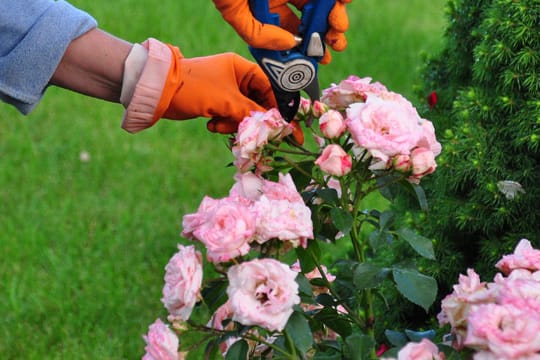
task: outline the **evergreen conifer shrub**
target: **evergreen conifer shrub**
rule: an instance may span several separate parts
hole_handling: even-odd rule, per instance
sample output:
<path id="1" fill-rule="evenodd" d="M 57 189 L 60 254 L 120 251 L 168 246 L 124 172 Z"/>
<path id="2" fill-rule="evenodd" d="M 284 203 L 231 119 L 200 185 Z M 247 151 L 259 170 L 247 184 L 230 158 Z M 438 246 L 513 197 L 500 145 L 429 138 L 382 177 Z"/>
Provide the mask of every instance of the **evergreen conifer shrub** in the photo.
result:
<path id="1" fill-rule="evenodd" d="M 422 233 L 436 239 L 440 263 L 435 274 L 444 283 L 453 284 L 466 267 L 472 267 L 487 276 L 494 272 L 493 265 L 503 254 L 512 250 L 519 239 L 526 238 L 538 247 L 540 239 L 540 165 L 539 161 L 540 121 L 540 1 L 536 0 L 450 0 L 448 4 L 450 25 L 446 34 L 447 46 L 439 56 L 429 61 L 425 71 L 424 94 L 437 93 L 437 101 L 425 115 L 435 123 L 443 148 L 436 174 L 424 185 L 431 206 L 419 224 Z"/>
<path id="2" fill-rule="evenodd" d="M 443 149 L 437 160 L 438 167 L 435 173 L 422 184 L 429 204 L 429 210 L 409 214 L 408 221 L 416 224 L 419 233 L 434 240 L 438 262 L 425 262 L 423 271 L 435 277 L 439 285 L 439 299 L 450 293 L 460 273 L 465 273 L 467 268 L 474 268 L 482 278 L 490 278 L 496 271 L 493 265 L 503 254 L 510 253 L 520 239 L 528 238 L 535 248 L 540 246 L 540 34 L 540 0 L 448 0 L 447 5 L 448 24 L 444 38 L 444 48 L 441 53 L 426 60 L 419 93 L 428 100 L 422 112 L 423 117 L 432 120 Z M 388 326 L 416 326 L 427 318 L 420 309 L 405 308 L 397 299 L 394 305 L 401 308 L 396 319 L 388 319 Z M 394 256 L 400 257 L 408 249 L 404 249 Z M 438 313 L 438 301 L 431 315 Z"/>

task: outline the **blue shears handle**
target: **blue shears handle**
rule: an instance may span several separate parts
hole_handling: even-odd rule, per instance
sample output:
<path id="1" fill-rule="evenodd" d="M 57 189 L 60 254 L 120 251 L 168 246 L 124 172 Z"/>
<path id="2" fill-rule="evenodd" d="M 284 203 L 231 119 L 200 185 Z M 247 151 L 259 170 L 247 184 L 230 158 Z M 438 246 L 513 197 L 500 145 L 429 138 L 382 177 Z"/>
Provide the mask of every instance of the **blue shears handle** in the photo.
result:
<path id="1" fill-rule="evenodd" d="M 280 51 L 249 47 L 250 52 L 269 77 L 272 83 L 282 90 L 288 92 L 293 92 L 301 90 L 308 86 L 317 76 L 318 64 L 324 53 L 324 38 L 329 27 L 328 22 L 328 16 L 336 0 L 310 0 L 303 8 L 297 36 L 302 37 L 302 42 L 292 50 Z M 251 0 L 250 4 L 252 13 L 256 19 L 263 23 L 280 26 L 279 14 L 270 13 L 268 0 Z M 319 38 L 322 52 L 316 55 L 310 54 L 309 47 L 314 36 Z"/>

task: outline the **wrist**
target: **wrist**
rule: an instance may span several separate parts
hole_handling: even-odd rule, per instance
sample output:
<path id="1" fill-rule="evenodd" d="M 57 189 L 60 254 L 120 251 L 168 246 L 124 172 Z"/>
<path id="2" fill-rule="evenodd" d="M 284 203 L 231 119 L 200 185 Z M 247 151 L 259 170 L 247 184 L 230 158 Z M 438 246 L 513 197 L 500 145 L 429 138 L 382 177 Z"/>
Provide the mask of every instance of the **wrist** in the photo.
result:
<path id="1" fill-rule="evenodd" d="M 159 118 L 156 113 L 164 89 L 167 81 L 169 70 L 173 61 L 173 55 L 170 48 L 165 44 L 155 39 L 151 38 L 140 45 L 133 47 L 125 62 L 124 81 L 122 88 L 121 102 L 126 108 L 121 127 L 125 130 L 131 133 L 135 133 L 152 126 Z"/>

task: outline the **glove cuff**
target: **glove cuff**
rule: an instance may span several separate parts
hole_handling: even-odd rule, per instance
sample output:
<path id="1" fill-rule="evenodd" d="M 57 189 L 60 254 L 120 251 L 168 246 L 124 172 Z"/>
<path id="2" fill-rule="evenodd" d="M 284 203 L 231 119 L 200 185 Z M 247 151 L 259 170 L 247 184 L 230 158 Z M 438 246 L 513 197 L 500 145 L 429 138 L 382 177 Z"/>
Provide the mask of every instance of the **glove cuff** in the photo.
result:
<path id="1" fill-rule="evenodd" d="M 126 59 L 125 64 L 124 76 L 120 101 L 126 108 L 123 118 L 121 127 L 125 130 L 131 133 L 136 133 L 150 127 L 160 119 L 154 116 L 162 95 L 173 59 L 173 55 L 171 49 L 165 44 L 153 38 L 150 38 L 141 45 L 135 45 Z"/>

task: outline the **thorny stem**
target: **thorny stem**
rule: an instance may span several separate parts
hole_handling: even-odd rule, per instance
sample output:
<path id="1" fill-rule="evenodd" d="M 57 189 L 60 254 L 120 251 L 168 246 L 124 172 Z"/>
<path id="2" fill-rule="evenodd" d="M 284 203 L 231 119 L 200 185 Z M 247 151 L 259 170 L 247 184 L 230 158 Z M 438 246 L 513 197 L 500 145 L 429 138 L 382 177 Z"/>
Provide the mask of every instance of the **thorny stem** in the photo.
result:
<path id="1" fill-rule="evenodd" d="M 303 150 L 302 151 L 290 149 L 284 149 L 284 148 L 268 143 L 270 144 L 265 145 L 265 147 L 271 150 L 278 151 L 284 153 L 292 154 L 296 155 L 313 156 L 317 156 L 317 154 L 310 151 L 302 147 L 298 147 Z"/>

